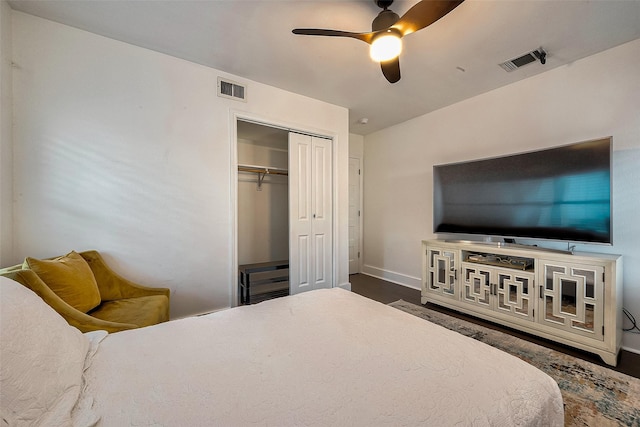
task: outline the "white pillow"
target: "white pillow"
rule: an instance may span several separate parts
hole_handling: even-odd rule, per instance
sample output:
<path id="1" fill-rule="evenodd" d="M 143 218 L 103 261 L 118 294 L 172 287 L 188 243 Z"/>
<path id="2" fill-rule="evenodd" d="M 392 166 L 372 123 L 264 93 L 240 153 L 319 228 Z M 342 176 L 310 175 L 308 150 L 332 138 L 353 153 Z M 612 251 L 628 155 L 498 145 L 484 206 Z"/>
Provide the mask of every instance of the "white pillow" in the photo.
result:
<path id="1" fill-rule="evenodd" d="M 71 326 L 36 294 L 22 285 L 0 275 L 0 412 L 3 422 L 11 426 L 34 425 L 58 426 L 71 424 L 71 412 L 78 398 L 81 388 L 83 365 L 89 346 L 89 342 L 78 329 Z"/>

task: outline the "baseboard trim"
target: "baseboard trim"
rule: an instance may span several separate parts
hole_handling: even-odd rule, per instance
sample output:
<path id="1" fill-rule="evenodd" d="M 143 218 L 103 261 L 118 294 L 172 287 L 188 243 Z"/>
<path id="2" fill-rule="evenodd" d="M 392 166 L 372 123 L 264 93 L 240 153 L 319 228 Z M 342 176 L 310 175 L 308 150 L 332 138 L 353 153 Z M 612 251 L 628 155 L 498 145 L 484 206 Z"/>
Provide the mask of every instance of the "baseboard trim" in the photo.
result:
<path id="1" fill-rule="evenodd" d="M 639 354 L 640 354 L 640 350 L 626 346 L 621 346 L 622 349 L 632 353 Z"/>
<path id="2" fill-rule="evenodd" d="M 345 282 L 347 283 L 343 283 L 336 286 L 346 290 L 351 291 L 351 283 L 349 282 Z"/>
<path id="3" fill-rule="evenodd" d="M 418 290 L 421 290 L 422 282 L 422 278 L 419 278 L 379 268 L 369 265 L 364 265 L 363 267 L 362 274 L 388 281 L 392 283 Z"/>

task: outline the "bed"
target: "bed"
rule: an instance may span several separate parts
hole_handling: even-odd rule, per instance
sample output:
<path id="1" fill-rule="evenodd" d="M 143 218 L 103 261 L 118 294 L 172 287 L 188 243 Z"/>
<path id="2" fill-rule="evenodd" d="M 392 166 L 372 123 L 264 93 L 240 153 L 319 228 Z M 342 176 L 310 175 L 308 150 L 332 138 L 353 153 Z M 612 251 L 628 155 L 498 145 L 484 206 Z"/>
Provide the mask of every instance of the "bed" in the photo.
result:
<path id="1" fill-rule="evenodd" d="M 0 385 L 2 417 L 4 425 L 195 426 L 384 425 L 563 426 L 563 406 L 559 388 L 549 376 L 521 360 L 489 346 L 403 312 L 339 288 L 314 291 L 143 328 L 111 334 L 99 331 L 83 334 L 71 327 L 28 288 L 1 277 L 0 314 L 2 381 Z M 47 324 L 47 328 L 29 328 L 33 325 Z"/>

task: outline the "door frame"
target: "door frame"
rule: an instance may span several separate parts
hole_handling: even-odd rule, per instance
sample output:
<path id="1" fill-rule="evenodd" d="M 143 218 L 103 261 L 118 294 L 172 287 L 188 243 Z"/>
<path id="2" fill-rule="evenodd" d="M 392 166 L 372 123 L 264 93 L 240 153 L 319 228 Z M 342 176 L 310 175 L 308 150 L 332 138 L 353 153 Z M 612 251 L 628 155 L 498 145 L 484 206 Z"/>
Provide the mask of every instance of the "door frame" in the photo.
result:
<path id="1" fill-rule="evenodd" d="M 230 249 L 230 254 L 231 263 L 228 277 L 230 289 L 230 297 L 229 306 L 234 307 L 238 305 L 238 192 L 237 121 L 251 122 L 256 124 L 319 137 L 331 140 L 332 149 L 331 158 L 331 166 L 332 186 L 331 190 L 332 210 L 332 255 L 331 282 L 333 287 L 337 287 L 338 268 L 339 264 L 338 253 L 338 195 L 336 190 L 338 175 L 338 161 L 336 145 L 337 133 L 320 129 L 312 129 L 306 126 L 266 118 L 249 112 L 237 110 L 230 110 L 229 126 L 230 144 L 230 213 L 231 223 L 229 241 L 231 242 Z"/>
<path id="2" fill-rule="evenodd" d="M 352 159 L 358 159 L 359 169 L 358 184 L 359 190 L 358 209 L 360 213 L 359 217 L 358 226 L 358 245 L 360 253 L 360 256 L 357 261 L 357 270 L 356 274 L 362 272 L 363 266 L 364 253 L 363 246 L 363 222 L 364 217 L 363 206 L 363 189 L 364 167 L 363 157 L 361 155 L 349 154 L 349 161 Z M 350 270 L 348 274 L 353 274 Z M 351 223 L 348 224 L 351 226 Z"/>

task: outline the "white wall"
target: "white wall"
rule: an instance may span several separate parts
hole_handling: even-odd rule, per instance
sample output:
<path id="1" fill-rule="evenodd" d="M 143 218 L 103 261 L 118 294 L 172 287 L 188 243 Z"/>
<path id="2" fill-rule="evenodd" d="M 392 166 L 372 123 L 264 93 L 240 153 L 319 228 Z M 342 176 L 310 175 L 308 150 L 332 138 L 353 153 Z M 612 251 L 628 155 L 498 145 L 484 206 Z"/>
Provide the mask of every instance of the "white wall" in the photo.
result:
<path id="1" fill-rule="evenodd" d="M 364 154 L 364 136 L 351 133 L 349 135 L 349 156 L 356 158 L 362 158 Z"/>
<path id="2" fill-rule="evenodd" d="M 603 246 L 579 245 L 578 250 L 624 254 L 624 306 L 640 320 L 640 223 L 637 219 L 640 209 L 640 39 L 568 65 L 470 99 L 365 137 L 365 206 L 365 263 L 364 272 L 416 288 L 421 286 L 421 240 L 435 237 L 432 231 L 432 165 L 513 153 L 612 136 L 614 141 L 613 176 L 613 213 L 614 243 L 613 247 Z M 640 352 L 640 335 L 625 333 L 624 346 Z"/>
<path id="3" fill-rule="evenodd" d="M 14 150 L 15 226 L 13 262 L 20 262 L 24 256 L 46 257 L 89 248 L 100 249 L 109 263 L 124 276 L 151 286 L 165 286 L 172 289 L 172 318 L 229 306 L 238 275 L 232 267 L 234 214 L 231 201 L 235 131 L 234 116 L 240 114 L 334 137 L 334 180 L 337 184 L 335 249 L 337 262 L 334 285 L 345 285 L 348 281 L 347 249 L 348 169 L 348 110 L 178 59 L 15 11 L 13 17 L 14 91 Z M 247 85 L 248 103 L 216 97 L 218 75 Z"/>
<path id="4" fill-rule="evenodd" d="M 11 9 L 6 0 L 0 0 L 0 265 L 4 265 L 11 257 L 13 246 L 13 232 L 12 228 L 13 218 L 13 175 L 12 124 L 13 119 L 12 108 L 12 40 Z"/>

